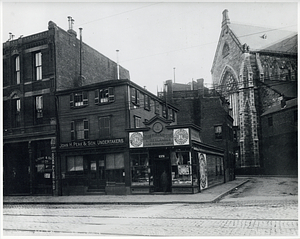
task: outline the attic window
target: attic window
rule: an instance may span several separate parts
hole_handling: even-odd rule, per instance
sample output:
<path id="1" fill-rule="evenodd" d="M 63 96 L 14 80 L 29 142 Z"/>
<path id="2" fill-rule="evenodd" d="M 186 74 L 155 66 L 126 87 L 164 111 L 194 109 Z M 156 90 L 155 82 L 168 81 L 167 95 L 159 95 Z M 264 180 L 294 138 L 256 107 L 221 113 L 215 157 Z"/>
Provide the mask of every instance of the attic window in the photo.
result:
<path id="1" fill-rule="evenodd" d="M 225 57 L 229 54 L 229 47 L 228 43 L 225 43 L 223 47 L 222 56 Z"/>

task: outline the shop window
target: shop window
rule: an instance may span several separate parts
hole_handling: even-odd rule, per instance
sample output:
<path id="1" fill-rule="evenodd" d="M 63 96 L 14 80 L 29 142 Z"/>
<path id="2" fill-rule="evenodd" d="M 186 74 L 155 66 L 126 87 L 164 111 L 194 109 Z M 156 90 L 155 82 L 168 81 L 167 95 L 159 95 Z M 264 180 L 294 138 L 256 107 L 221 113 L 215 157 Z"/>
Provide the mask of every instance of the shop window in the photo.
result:
<path id="1" fill-rule="evenodd" d="M 273 126 L 273 120 L 272 116 L 270 117 L 268 117 L 268 126 Z"/>
<path id="2" fill-rule="evenodd" d="M 20 58 L 21 57 L 17 56 L 15 58 L 15 80 L 16 84 L 20 84 Z"/>
<path id="3" fill-rule="evenodd" d="M 215 131 L 215 139 L 222 139 L 222 126 L 216 126 L 214 127 Z"/>
<path id="4" fill-rule="evenodd" d="M 99 128 L 100 138 L 104 138 L 112 136 L 111 135 L 111 121 L 109 116 L 105 117 L 100 117 L 99 120 Z"/>
<path id="5" fill-rule="evenodd" d="M 171 154 L 172 174 L 172 184 L 173 186 L 180 185 L 192 185 L 192 167 L 190 157 L 190 153 L 188 152 L 172 152 Z"/>
<path id="6" fill-rule="evenodd" d="M 71 139 L 72 141 L 77 140 L 87 140 L 89 137 L 89 125 L 88 120 L 83 120 L 79 121 L 72 121 L 71 124 Z"/>
<path id="7" fill-rule="evenodd" d="M 130 157 L 131 162 L 132 180 L 132 186 L 149 186 L 150 180 L 150 176 L 149 159 L 147 154 L 131 154 Z"/>
<path id="8" fill-rule="evenodd" d="M 145 94 L 144 97 L 144 109 L 151 111 L 150 110 L 150 97 L 149 96 Z"/>
<path id="9" fill-rule="evenodd" d="M 36 118 L 39 119 L 43 118 L 43 96 L 36 96 L 35 98 Z"/>
<path id="10" fill-rule="evenodd" d="M 88 104 L 88 93 L 84 91 L 83 92 L 73 93 L 70 94 L 70 107 L 72 108 L 76 107 L 80 107 L 87 106 Z"/>
<path id="11" fill-rule="evenodd" d="M 101 104 L 114 102 L 115 98 L 114 92 L 114 88 L 113 87 L 109 87 L 107 88 L 102 89 L 98 90 L 99 89 L 95 90 L 95 104 Z"/>
<path id="12" fill-rule="evenodd" d="M 83 171 L 83 156 L 69 156 L 71 157 L 67 157 L 67 170 L 68 172 L 72 172 Z"/>
<path id="13" fill-rule="evenodd" d="M 133 88 L 131 88 L 131 101 L 135 106 L 139 106 L 140 104 L 140 93 L 137 89 Z"/>
<path id="14" fill-rule="evenodd" d="M 117 183 L 124 183 L 125 181 L 124 161 L 124 155 L 120 153 L 121 154 L 107 154 L 106 157 L 106 174 L 107 182 L 110 183 L 110 182 Z"/>
<path id="15" fill-rule="evenodd" d="M 142 124 L 141 119 L 142 118 L 138 116 L 134 116 L 134 128 L 141 128 Z"/>
<path id="16" fill-rule="evenodd" d="M 42 80 L 42 53 L 40 52 L 38 52 L 34 54 L 34 59 L 35 75 L 35 80 Z"/>

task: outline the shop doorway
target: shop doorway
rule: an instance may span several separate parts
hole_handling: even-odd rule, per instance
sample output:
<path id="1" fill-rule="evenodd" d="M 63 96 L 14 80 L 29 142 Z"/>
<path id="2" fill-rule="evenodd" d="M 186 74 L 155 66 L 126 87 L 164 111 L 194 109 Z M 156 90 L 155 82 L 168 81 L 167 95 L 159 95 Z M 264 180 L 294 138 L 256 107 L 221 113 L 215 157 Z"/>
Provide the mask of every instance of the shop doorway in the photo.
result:
<path id="1" fill-rule="evenodd" d="M 88 190 L 91 191 L 105 192 L 106 181 L 105 176 L 105 168 L 104 157 L 97 158 L 97 159 L 93 157 L 93 159 L 91 159 L 87 162 L 89 162 L 89 186 Z"/>
<path id="2" fill-rule="evenodd" d="M 171 186 L 170 167 L 170 161 L 169 157 L 165 154 L 159 154 L 154 156 L 153 175 L 154 192 L 161 192 L 165 193 L 167 192 L 171 192 Z"/>

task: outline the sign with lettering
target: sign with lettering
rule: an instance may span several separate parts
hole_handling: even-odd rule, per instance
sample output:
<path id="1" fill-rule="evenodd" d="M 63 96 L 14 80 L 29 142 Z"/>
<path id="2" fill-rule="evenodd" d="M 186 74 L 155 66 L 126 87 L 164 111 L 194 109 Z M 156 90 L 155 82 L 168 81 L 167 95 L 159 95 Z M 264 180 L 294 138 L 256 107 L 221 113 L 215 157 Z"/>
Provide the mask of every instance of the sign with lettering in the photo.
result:
<path id="1" fill-rule="evenodd" d="M 71 148 L 80 148 L 91 147 L 108 146 L 117 145 L 121 145 L 125 143 L 125 139 L 123 138 L 114 138 L 116 139 L 112 139 L 94 140 L 89 140 L 77 142 L 75 140 L 74 142 L 62 143 L 60 145 L 60 149 Z"/>
<path id="2" fill-rule="evenodd" d="M 187 129 L 174 129 L 173 132 L 174 141 L 174 145 L 189 145 L 189 129 L 185 128 Z"/>
<path id="3" fill-rule="evenodd" d="M 133 133 L 129 133 L 129 140 L 130 148 L 144 147 L 143 146 L 143 132 L 131 132 Z"/>

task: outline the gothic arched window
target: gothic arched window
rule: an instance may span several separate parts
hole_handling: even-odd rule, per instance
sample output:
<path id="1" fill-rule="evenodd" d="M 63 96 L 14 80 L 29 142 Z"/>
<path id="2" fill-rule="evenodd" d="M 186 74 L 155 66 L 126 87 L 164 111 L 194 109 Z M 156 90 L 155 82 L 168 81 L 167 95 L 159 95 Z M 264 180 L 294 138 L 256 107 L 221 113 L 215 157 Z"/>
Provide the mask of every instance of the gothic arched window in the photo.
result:
<path id="1" fill-rule="evenodd" d="M 229 47 L 228 43 L 225 43 L 223 47 L 222 54 L 223 57 L 226 57 L 229 53 Z"/>

